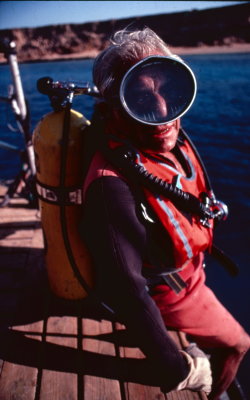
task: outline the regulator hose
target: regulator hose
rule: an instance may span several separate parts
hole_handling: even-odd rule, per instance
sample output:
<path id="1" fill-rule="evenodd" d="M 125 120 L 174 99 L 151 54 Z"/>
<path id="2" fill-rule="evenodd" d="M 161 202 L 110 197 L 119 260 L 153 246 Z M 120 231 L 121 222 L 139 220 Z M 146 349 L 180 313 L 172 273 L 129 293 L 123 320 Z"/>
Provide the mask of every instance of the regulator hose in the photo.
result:
<path id="1" fill-rule="evenodd" d="M 117 141 L 117 136 L 116 138 L 111 135 L 100 143 L 101 149 L 108 160 L 132 182 L 142 185 L 158 195 L 162 195 L 170 199 L 179 211 L 192 214 L 200 218 L 200 222 L 205 226 L 210 227 L 209 219 L 213 219 L 218 221 L 226 219 L 228 212 L 227 207 L 223 208 L 223 203 L 216 200 L 206 169 L 196 148 L 187 134 L 181 129 L 180 133 L 188 142 L 192 148 L 200 164 L 203 171 L 209 195 L 205 192 L 201 194 L 201 199 L 188 192 L 186 192 L 171 184 L 148 172 L 144 166 L 140 165 L 135 162 L 137 154 L 136 149 L 128 142 L 123 141 L 121 146 L 111 149 L 108 145 L 108 141 L 114 139 Z M 238 265 L 228 256 L 213 243 L 211 253 L 228 271 L 232 276 L 236 276 L 239 272 Z"/>
<path id="2" fill-rule="evenodd" d="M 105 154 L 110 161 L 112 163 L 127 177 L 133 181 L 141 184 L 151 191 L 159 195 L 163 195 L 173 202 L 173 203 L 181 212 L 190 213 L 197 216 L 202 219 L 208 219 L 213 218 L 213 214 L 211 211 L 209 203 L 209 197 L 205 198 L 205 192 L 204 195 L 204 199 L 201 200 L 190 193 L 182 190 L 174 185 L 167 182 L 147 171 L 143 166 L 136 163 L 135 160 L 136 155 L 135 150 L 131 148 L 131 146 L 125 144 L 114 149 L 110 149 L 106 145 L 104 149 Z"/>

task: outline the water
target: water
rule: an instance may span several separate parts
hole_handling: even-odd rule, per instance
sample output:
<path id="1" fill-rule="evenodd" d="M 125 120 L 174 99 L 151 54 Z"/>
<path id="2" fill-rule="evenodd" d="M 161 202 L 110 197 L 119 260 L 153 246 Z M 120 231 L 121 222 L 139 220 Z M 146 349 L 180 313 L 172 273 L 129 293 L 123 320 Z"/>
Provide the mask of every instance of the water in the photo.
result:
<path id="1" fill-rule="evenodd" d="M 216 243 L 240 265 L 240 273 L 237 278 L 233 278 L 216 262 L 210 259 L 207 267 L 208 283 L 220 299 L 245 328 L 249 333 L 250 329 L 250 294 L 249 217 L 249 166 L 250 134 L 249 136 L 250 116 L 249 110 L 250 96 L 249 84 L 250 80 L 250 54 L 226 54 L 212 55 L 201 55 L 183 56 L 184 60 L 190 65 L 196 76 L 198 84 L 198 90 L 196 100 L 186 116 L 182 120 L 182 125 L 190 135 L 199 150 L 208 171 L 215 192 L 218 198 L 224 201 L 229 206 L 230 216 L 226 222 L 217 227 L 215 235 Z M 56 62 L 25 64 L 20 66 L 24 89 L 30 105 L 32 129 L 44 114 L 51 110 L 49 102 L 47 97 L 38 93 L 36 89 L 36 80 L 42 77 L 50 76 L 55 80 L 71 80 L 91 81 L 91 74 L 92 60 L 78 60 Z M 22 149 L 23 143 L 21 135 L 17 132 L 11 132 L 6 126 L 8 122 L 13 121 L 10 109 L 0 102 L 0 140 L 7 140 Z M 19 167 L 18 159 L 13 151 L 4 150 L 0 148 L 0 179 L 13 178 L 17 172 Z M 74 108 L 83 113 L 90 119 L 93 105 L 93 99 L 87 96 L 79 96 L 74 102 Z M 249 354 L 240 368 L 239 377 L 246 392 L 250 393 L 249 375 L 250 365 Z M 0 65 L 0 95 L 6 95 L 7 89 L 7 84 L 11 82 L 8 66 Z"/>

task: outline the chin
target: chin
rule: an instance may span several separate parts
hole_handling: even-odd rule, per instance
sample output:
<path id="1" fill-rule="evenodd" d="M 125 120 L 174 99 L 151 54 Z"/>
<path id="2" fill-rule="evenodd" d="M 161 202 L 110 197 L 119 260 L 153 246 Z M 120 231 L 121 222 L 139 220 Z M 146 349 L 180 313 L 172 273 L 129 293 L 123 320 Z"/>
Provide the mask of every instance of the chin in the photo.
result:
<path id="1" fill-rule="evenodd" d="M 168 152 L 172 150 L 175 146 L 177 141 L 178 135 L 178 131 L 176 131 L 172 136 L 171 134 L 171 138 L 159 138 L 154 137 L 148 138 L 147 142 L 142 140 L 141 144 L 143 148 L 149 150 L 154 151 L 160 153 Z"/>
<path id="2" fill-rule="evenodd" d="M 163 143 L 161 147 L 161 151 L 166 152 L 168 152 L 172 150 L 175 146 L 177 141 L 177 137 L 176 136 L 176 140 L 173 140 L 169 142 L 165 143 Z"/>

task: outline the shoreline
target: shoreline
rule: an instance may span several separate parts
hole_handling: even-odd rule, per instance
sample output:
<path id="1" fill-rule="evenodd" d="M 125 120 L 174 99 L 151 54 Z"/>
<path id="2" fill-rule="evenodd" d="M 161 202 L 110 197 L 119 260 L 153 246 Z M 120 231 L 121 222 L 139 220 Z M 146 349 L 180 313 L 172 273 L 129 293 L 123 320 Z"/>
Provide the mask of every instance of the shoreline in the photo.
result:
<path id="1" fill-rule="evenodd" d="M 203 45 L 195 47 L 175 47 L 169 46 L 170 50 L 175 54 L 180 55 L 193 55 L 220 54 L 243 53 L 250 53 L 250 43 L 233 43 L 235 44 L 216 46 L 211 46 Z M 100 51 L 92 49 L 94 50 L 85 51 L 77 53 L 60 55 L 56 54 L 42 57 L 44 58 L 36 59 L 18 60 L 20 64 L 25 63 L 35 63 L 55 61 L 73 60 L 84 59 L 91 59 L 96 57 Z M 0 54 L 0 64 L 6 64 L 7 62 L 5 58 Z"/>
<path id="2" fill-rule="evenodd" d="M 209 54 L 220 54 L 241 53 L 246 53 L 250 52 L 250 43 L 233 43 L 235 44 L 223 45 L 212 45 L 214 46 L 203 45 L 195 47 L 175 47 L 169 46 L 172 52 L 177 54 L 180 55 Z"/>

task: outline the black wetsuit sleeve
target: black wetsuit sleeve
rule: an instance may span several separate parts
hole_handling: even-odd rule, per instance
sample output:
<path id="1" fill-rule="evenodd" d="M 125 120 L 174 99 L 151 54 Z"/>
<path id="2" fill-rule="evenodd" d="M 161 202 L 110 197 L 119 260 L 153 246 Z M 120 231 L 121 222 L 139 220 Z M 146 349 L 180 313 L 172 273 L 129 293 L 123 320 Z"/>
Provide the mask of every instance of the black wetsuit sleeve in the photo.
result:
<path id="1" fill-rule="evenodd" d="M 114 310 L 130 332 L 138 345 L 147 357 L 156 363 L 159 374 L 165 385 L 164 390 L 168 391 L 172 389 L 188 375 L 188 366 L 175 344 L 168 334 L 158 308 L 146 290 L 146 281 L 142 274 L 142 261 L 147 247 L 147 233 L 144 225 L 137 216 L 136 202 L 130 189 L 124 181 L 116 177 L 103 177 L 94 181 L 87 190 L 84 208 L 84 215 L 81 225 L 81 231 L 93 257 L 97 273 L 97 290 L 102 299 Z"/>

